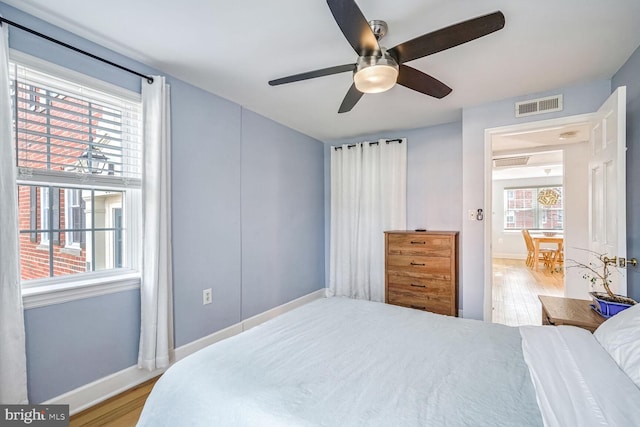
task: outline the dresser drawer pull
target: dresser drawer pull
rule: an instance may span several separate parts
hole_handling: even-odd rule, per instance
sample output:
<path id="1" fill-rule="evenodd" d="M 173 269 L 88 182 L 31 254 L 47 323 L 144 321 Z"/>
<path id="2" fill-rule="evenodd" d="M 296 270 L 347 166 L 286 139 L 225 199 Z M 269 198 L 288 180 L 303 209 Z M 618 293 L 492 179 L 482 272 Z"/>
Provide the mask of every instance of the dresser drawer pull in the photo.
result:
<path id="1" fill-rule="evenodd" d="M 426 241 L 412 241 L 409 243 L 414 244 L 426 244 Z"/>
<path id="2" fill-rule="evenodd" d="M 425 266 L 425 263 L 416 263 L 412 261 L 411 264 L 411 265 L 416 266 Z"/>
<path id="3" fill-rule="evenodd" d="M 410 286 L 420 288 L 426 288 L 426 285 L 423 285 L 411 283 Z"/>
<path id="4" fill-rule="evenodd" d="M 410 307 L 416 309 L 424 310 L 427 308 L 424 306 L 410 305 Z"/>

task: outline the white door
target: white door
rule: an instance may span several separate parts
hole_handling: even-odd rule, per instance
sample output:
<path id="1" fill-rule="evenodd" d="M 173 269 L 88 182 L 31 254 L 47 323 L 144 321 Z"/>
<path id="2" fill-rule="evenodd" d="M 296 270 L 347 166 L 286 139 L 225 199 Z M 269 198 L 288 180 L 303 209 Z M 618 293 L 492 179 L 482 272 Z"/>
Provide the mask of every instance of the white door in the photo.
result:
<path id="1" fill-rule="evenodd" d="M 626 86 L 617 89 L 605 102 L 594 117 L 590 145 L 589 170 L 589 249 L 594 252 L 604 254 L 610 258 L 617 257 L 621 267 L 625 267 L 626 253 L 626 93 Z M 612 274 L 612 292 L 627 295 L 626 269 L 618 268 L 619 274 Z"/>

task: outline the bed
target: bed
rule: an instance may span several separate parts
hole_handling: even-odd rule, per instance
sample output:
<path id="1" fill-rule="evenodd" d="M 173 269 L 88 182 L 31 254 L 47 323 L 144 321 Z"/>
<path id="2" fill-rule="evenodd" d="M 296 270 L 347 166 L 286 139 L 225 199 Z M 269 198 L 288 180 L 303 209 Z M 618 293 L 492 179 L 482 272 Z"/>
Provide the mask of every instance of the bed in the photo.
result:
<path id="1" fill-rule="evenodd" d="M 613 318 L 604 323 L 594 335 L 576 327 L 532 326 L 519 328 L 445 316 L 379 303 L 341 298 L 324 298 L 312 302 L 235 336 L 198 351 L 173 365 L 157 382 L 144 407 L 137 426 L 515 426 L 640 426 L 640 349 L 640 307 L 629 308 L 627 318 Z"/>

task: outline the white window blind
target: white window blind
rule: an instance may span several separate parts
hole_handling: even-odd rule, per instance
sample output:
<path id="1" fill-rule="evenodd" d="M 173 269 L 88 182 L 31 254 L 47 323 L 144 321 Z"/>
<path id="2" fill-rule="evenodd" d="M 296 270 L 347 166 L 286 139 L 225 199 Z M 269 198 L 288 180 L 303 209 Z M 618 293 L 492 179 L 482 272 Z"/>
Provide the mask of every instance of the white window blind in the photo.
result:
<path id="1" fill-rule="evenodd" d="M 77 183 L 88 186 L 107 187 L 139 187 L 141 175 L 141 106 L 138 102 L 75 83 L 20 64 L 10 64 L 12 83 L 13 104 L 16 133 L 16 149 L 20 180 L 42 182 L 55 181 L 68 184 Z"/>

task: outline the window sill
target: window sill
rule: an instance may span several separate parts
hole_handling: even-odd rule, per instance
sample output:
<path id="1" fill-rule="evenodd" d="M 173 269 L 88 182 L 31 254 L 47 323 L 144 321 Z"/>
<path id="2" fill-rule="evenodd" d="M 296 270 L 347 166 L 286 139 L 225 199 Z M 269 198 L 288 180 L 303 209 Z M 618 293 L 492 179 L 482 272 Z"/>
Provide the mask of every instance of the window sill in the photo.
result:
<path id="1" fill-rule="evenodd" d="M 82 255 L 82 249 L 78 246 L 65 246 L 67 247 L 61 248 L 61 253 L 78 257 Z"/>
<path id="2" fill-rule="evenodd" d="M 134 289 L 140 288 L 140 273 L 136 272 L 128 272 L 116 275 L 93 275 L 82 279 L 58 283 L 54 283 L 38 285 L 33 285 L 22 289 L 23 305 L 25 309 L 40 307 L 103 295 Z"/>

